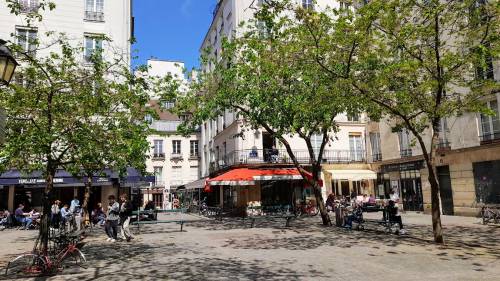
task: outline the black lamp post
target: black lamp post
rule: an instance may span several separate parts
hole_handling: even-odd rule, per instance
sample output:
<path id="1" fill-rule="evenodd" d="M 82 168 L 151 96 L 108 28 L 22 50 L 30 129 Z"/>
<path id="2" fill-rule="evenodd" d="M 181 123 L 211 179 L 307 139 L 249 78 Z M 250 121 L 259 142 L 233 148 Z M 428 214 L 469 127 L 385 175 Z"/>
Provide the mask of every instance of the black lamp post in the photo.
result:
<path id="1" fill-rule="evenodd" d="M 6 41 L 0 39 L 0 84 L 8 85 L 9 84 L 11 80 L 16 67 L 18 64 L 15 59 L 10 49 L 5 45 Z"/>

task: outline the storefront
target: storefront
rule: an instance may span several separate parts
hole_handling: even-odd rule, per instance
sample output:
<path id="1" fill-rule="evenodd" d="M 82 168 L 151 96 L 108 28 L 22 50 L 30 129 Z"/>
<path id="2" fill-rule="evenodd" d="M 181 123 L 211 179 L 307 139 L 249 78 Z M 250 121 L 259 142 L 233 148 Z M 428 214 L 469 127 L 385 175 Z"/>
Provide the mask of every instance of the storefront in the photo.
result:
<path id="1" fill-rule="evenodd" d="M 377 178 L 377 183 L 376 194 L 378 198 L 385 199 L 389 198 L 390 191 L 393 187 L 399 196 L 402 204 L 405 211 L 423 211 L 424 208 L 423 203 L 421 176 L 420 170 L 425 168 L 423 160 L 410 162 L 391 164 L 381 166 L 381 172 Z"/>

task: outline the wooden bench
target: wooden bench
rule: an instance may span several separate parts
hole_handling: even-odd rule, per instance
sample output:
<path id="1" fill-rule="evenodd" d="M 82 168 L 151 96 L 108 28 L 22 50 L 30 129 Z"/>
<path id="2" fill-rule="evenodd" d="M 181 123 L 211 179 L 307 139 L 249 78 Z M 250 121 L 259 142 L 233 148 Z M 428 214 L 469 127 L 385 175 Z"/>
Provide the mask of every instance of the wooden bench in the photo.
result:
<path id="1" fill-rule="evenodd" d="M 181 233 L 183 230 L 183 224 L 189 220 L 180 219 L 164 220 L 158 220 L 157 218 L 157 214 L 160 213 L 186 213 L 188 209 L 170 209 L 168 210 L 147 210 L 133 211 L 132 214 L 136 216 L 139 216 L 145 214 L 153 214 L 154 216 L 154 220 L 139 221 L 139 217 L 135 217 L 135 219 L 130 223 L 133 225 L 137 225 L 138 227 L 138 231 L 140 232 L 139 226 L 142 225 L 147 224 L 168 223 L 180 223 L 181 227 Z"/>
<path id="2" fill-rule="evenodd" d="M 251 216 L 248 218 L 252 220 L 251 224 L 251 228 L 255 227 L 254 226 L 255 220 L 262 219 L 286 219 L 286 227 L 290 227 L 289 226 L 290 219 L 296 217 L 293 215 L 284 215 L 280 216 Z"/>

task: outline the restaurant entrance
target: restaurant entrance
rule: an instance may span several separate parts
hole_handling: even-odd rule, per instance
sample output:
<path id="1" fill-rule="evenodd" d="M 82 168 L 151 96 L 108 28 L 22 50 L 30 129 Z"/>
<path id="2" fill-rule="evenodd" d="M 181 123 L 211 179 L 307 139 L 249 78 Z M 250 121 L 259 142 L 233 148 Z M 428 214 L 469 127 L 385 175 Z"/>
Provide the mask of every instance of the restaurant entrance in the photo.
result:
<path id="1" fill-rule="evenodd" d="M 423 211 L 423 200 L 420 175 L 420 170 L 412 170 L 410 171 L 400 171 L 401 181 L 401 186 L 403 206 L 403 210 L 408 211 Z"/>

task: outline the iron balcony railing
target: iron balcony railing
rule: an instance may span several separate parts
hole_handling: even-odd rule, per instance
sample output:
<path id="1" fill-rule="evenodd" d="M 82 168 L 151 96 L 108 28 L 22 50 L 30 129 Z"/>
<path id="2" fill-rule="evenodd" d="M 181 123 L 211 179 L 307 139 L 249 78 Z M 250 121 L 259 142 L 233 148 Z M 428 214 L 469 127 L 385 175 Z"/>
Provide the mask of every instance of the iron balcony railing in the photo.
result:
<path id="1" fill-rule="evenodd" d="M 404 149 L 406 150 L 401 150 L 400 152 L 401 158 L 405 158 L 413 156 L 412 155 L 412 150 L 410 149 Z"/>
<path id="2" fill-rule="evenodd" d="M 21 13 L 29 13 L 27 14 L 36 13 L 38 10 L 38 5 L 28 6 L 30 5 L 21 5 L 20 10 Z"/>
<path id="3" fill-rule="evenodd" d="M 209 168 L 211 173 L 215 172 L 233 165 L 258 164 L 293 164 L 293 163 L 285 149 L 279 149 L 277 155 L 270 149 L 248 149 L 246 150 L 241 150 L 233 151 L 218 157 L 213 161 L 210 162 Z M 357 151 L 351 150 L 325 150 L 320 163 L 366 163 L 366 150 L 361 150 Z M 308 150 L 293 150 L 293 153 L 300 164 L 312 164 L 311 158 Z"/>
<path id="4" fill-rule="evenodd" d="M 199 152 L 191 152 L 189 156 L 190 159 L 200 158 L 200 156 Z"/>
<path id="5" fill-rule="evenodd" d="M 153 155 L 152 159 L 155 160 L 164 160 L 165 158 L 165 153 L 153 153 Z"/>
<path id="6" fill-rule="evenodd" d="M 500 132 L 494 132 L 496 133 L 484 134 L 481 137 L 480 135 L 480 140 L 481 144 L 488 144 L 493 143 L 500 142 Z"/>
<path id="7" fill-rule="evenodd" d="M 104 21 L 104 13 L 102 12 L 89 11 L 85 11 L 85 20 L 98 21 Z"/>
<path id="8" fill-rule="evenodd" d="M 377 162 L 382 161 L 382 154 L 380 153 L 376 154 L 372 154 L 372 160 L 373 162 Z"/>
<path id="9" fill-rule="evenodd" d="M 171 155 L 171 157 L 169 158 L 174 159 L 181 159 L 183 158 L 182 153 L 178 152 L 172 152 Z"/>
<path id="10" fill-rule="evenodd" d="M 444 140 L 440 139 L 436 146 L 437 149 L 442 149 L 451 148 L 451 143 L 447 140 L 446 139 Z"/>

